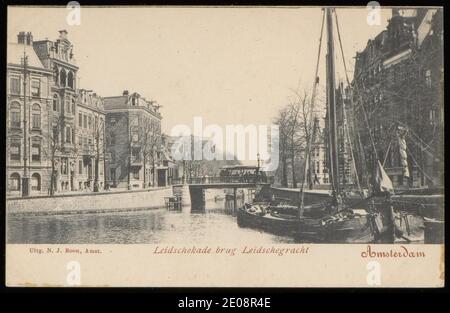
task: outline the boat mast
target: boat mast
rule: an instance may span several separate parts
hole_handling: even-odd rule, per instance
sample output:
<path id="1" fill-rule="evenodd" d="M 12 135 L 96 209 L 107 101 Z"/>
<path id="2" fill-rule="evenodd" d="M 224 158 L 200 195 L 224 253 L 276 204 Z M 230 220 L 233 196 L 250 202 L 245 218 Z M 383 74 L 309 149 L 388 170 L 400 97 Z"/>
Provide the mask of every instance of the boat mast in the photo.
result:
<path id="1" fill-rule="evenodd" d="M 303 172 L 303 177 L 301 186 L 300 190 L 299 213 L 299 218 L 303 217 L 304 205 L 304 190 L 305 182 L 307 175 L 307 168 L 309 171 L 309 178 L 312 179 L 311 165 L 311 152 L 312 144 L 314 140 L 315 122 L 314 105 L 317 91 L 317 87 L 319 83 L 319 78 L 318 74 L 320 59 L 322 43 L 324 25 L 325 15 L 323 10 L 319 42 L 317 58 L 314 80 L 313 89 L 310 103 L 309 112 L 309 127 L 308 125 L 309 132 L 309 136 L 307 136 L 307 149 L 305 150 L 305 154 Z"/>
<path id="2" fill-rule="evenodd" d="M 332 16 L 332 8 L 326 8 L 327 32 L 328 41 L 327 62 L 327 88 L 328 124 L 330 159 L 329 166 L 330 164 L 330 169 L 333 192 L 333 196 L 340 194 L 340 189 L 338 169 L 338 149 L 336 125 L 336 106 L 335 83 L 334 46 Z"/>

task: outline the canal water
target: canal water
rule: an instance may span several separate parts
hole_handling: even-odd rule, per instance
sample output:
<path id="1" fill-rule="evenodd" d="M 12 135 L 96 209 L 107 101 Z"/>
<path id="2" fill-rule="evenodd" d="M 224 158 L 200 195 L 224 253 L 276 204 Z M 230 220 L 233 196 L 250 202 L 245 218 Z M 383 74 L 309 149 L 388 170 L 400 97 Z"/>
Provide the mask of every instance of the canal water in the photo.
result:
<path id="1" fill-rule="evenodd" d="M 182 244 L 203 243 L 226 244 L 240 244 L 255 243 L 259 244 L 282 243 L 290 243 L 294 241 L 290 238 L 277 236 L 260 231 L 246 228 L 241 228 L 237 225 L 236 218 L 232 213 L 232 201 L 224 200 L 208 200 L 204 212 L 192 213 L 188 206 L 181 211 L 169 211 L 165 208 L 132 212 L 58 215 L 8 216 L 7 225 L 7 243 L 43 244 L 142 244 L 147 243 Z"/>

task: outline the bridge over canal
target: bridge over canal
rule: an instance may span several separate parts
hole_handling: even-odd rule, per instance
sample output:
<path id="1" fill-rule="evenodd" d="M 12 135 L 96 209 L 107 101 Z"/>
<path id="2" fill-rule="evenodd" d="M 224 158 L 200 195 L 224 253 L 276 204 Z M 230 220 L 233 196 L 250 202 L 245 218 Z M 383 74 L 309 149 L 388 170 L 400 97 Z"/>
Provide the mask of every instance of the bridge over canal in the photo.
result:
<path id="1" fill-rule="evenodd" d="M 270 183 L 265 182 L 261 182 L 257 180 L 245 180 L 241 179 L 232 181 L 223 178 L 221 179 L 205 179 L 189 180 L 184 184 L 174 184 L 174 193 L 181 194 L 183 205 L 191 205 L 192 210 L 204 210 L 205 206 L 205 189 L 226 189 L 233 190 L 233 206 L 235 210 L 237 206 L 237 193 L 239 189 L 252 189 L 270 187 Z"/>

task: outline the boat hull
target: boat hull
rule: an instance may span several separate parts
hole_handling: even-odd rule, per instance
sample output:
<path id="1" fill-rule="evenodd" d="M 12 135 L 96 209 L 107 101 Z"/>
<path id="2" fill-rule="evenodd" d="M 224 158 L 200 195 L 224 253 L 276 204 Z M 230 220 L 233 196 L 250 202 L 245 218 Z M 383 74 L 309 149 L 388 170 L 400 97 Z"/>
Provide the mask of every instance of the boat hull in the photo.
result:
<path id="1" fill-rule="evenodd" d="M 249 212 L 243 208 L 238 208 L 237 213 L 237 222 L 239 227 L 245 227 L 257 229 L 261 230 L 275 234 L 282 235 L 293 235 L 297 229 L 299 221 L 293 218 L 292 219 L 271 217 L 266 215 L 261 215 L 254 213 Z"/>
<path id="2" fill-rule="evenodd" d="M 331 225 L 322 225 L 321 220 L 315 219 L 304 219 L 300 221 L 299 226 L 294 235 L 295 241 L 305 243 L 309 242 L 320 243 L 369 243 L 375 240 L 373 224 L 368 214 L 363 216 L 358 216 L 348 220 L 336 222 Z"/>
<path id="3" fill-rule="evenodd" d="M 243 208 L 237 209 L 237 222 L 239 227 L 248 227 L 279 235 L 284 235 L 293 237 L 297 242 L 332 243 L 366 243 L 373 242 L 374 238 L 373 226 L 368 215 L 357 216 L 349 220 L 338 222 L 325 226 L 322 223 L 322 217 L 306 217 L 299 219 L 294 216 L 286 217 L 273 216 L 269 214 L 250 212 Z"/>

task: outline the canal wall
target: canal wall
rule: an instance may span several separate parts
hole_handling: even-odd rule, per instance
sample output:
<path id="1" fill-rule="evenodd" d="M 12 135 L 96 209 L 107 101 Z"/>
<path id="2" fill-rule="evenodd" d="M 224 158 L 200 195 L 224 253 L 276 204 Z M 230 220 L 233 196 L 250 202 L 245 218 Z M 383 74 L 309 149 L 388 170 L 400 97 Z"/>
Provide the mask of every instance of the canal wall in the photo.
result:
<path id="1" fill-rule="evenodd" d="M 172 187 L 163 187 L 143 190 L 116 191 L 82 194 L 46 196 L 41 196 L 22 198 L 10 198 L 6 200 L 6 212 L 9 214 L 65 214 L 88 213 L 96 213 L 116 211 L 128 211 L 148 209 L 161 208 L 165 207 L 165 197 L 173 196 Z"/>

